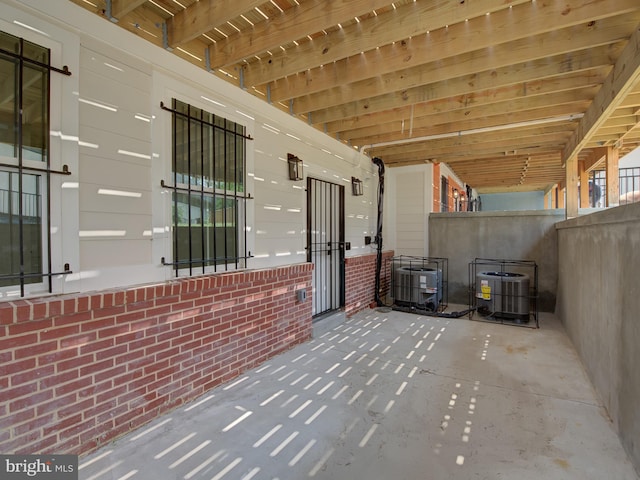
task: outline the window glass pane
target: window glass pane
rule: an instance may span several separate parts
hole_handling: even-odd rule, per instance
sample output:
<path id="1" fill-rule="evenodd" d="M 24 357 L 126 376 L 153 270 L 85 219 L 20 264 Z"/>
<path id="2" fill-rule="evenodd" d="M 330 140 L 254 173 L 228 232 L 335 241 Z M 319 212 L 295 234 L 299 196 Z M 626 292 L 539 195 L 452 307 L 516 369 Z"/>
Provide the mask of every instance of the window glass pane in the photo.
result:
<path id="1" fill-rule="evenodd" d="M 46 161 L 47 135 L 48 126 L 47 123 L 48 88 L 49 76 L 48 70 L 41 67 L 33 66 L 25 64 L 23 70 L 23 116 L 22 133 L 23 155 L 24 160 Z"/>
<path id="2" fill-rule="evenodd" d="M 28 41 L 24 39 L 23 44 L 23 56 L 28 59 L 33 60 L 40 63 L 48 65 L 49 63 L 49 50 L 46 48 Z"/>
<path id="3" fill-rule="evenodd" d="M 189 184 L 188 165 L 189 141 L 187 128 L 188 122 L 186 118 L 175 114 L 174 119 L 174 171 L 177 184 Z"/>
<path id="4" fill-rule="evenodd" d="M 236 137 L 232 131 L 228 131 L 225 136 L 226 146 L 225 182 L 225 189 L 231 191 L 236 191 L 235 161 L 236 159 Z M 235 124 L 229 121 L 226 128 L 235 129 Z"/>
<path id="5" fill-rule="evenodd" d="M 16 54 L 19 54 L 20 50 L 20 42 L 19 38 L 9 34 L 5 32 L 0 32 L 0 49 Z"/>
<path id="6" fill-rule="evenodd" d="M 190 139 L 190 156 L 189 160 L 190 176 L 190 184 L 198 187 L 202 186 L 202 140 L 203 142 L 201 123 L 197 120 L 194 119 L 190 121 L 190 129 L 189 133 Z"/>
<path id="7" fill-rule="evenodd" d="M 203 135 L 202 144 L 203 182 L 204 187 L 210 190 L 215 189 L 215 179 L 214 175 L 215 159 L 214 152 L 215 134 L 214 127 L 209 124 L 202 124 Z"/>
<path id="8" fill-rule="evenodd" d="M 188 113 L 189 105 L 185 103 L 175 99 L 173 101 L 173 109 L 183 114 L 187 114 Z"/>
<path id="9" fill-rule="evenodd" d="M 173 210 L 174 226 L 174 251 L 176 254 L 176 261 L 188 261 L 190 258 L 189 231 L 190 219 L 189 197 L 187 193 L 174 192 Z"/>
<path id="10" fill-rule="evenodd" d="M 237 201 L 232 198 L 226 198 L 216 197 L 215 200 L 210 198 L 207 205 L 207 212 L 209 220 L 206 231 L 207 239 L 207 250 L 209 253 L 209 258 L 227 258 L 231 259 L 235 258 L 239 255 L 237 241 Z M 219 264 L 224 264 L 224 261 L 220 261 Z"/>
<path id="11" fill-rule="evenodd" d="M 215 188 L 221 191 L 225 189 L 224 167 L 225 149 L 225 134 L 223 129 L 216 128 L 214 132 L 214 156 L 215 160 L 214 169 L 214 176 Z M 216 119 L 216 124 L 218 123 L 218 119 Z"/>
<path id="12" fill-rule="evenodd" d="M 22 206 L 20 205 L 19 184 L 19 174 L 12 172 L 0 171 L 0 286 L 10 286 L 18 283 L 18 278 L 2 279 L 3 275 L 15 275 L 20 273 L 20 239 L 20 208 L 22 208 L 22 239 L 25 274 L 42 274 L 42 219 L 41 206 L 40 177 L 35 175 L 23 175 L 22 190 Z M 42 281 L 40 276 L 26 278 L 24 283 L 38 283 Z"/>
<path id="13" fill-rule="evenodd" d="M 18 108 L 16 100 L 18 96 L 17 89 L 17 76 L 19 63 L 16 59 L 0 54 L 0 83 L 7 94 L 6 101 L 0 101 L 0 156 L 15 158 L 17 157 Z"/>
<path id="14" fill-rule="evenodd" d="M 236 186 L 238 192 L 244 192 L 244 169 L 245 147 L 246 142 L 244 138 L 245 132 L 244 126 L 236 125 L 236 132 L 243 136 L 236 136 L 236 143 L 235 148 L 236 158 L 234 163 L 235 167 L 235 173 L 234 171 Z"/>
<path id="15" fill-rule="evenodd" d="M 48 97 L 49 71 L 46 67 L 42 67 L 26 61 L 23 63 L 22 76 L 22 98 L 20 94 L 19 84 L 20 78 L 20 64 L 19 59 L 6 54 L 0 54 L 0 83 L 3 87 L 4 96 L 0 105 L 0 155 L 16 158 L 19 143 L 18 114 L 22 100 L 22 152 L 24 160 L 46 161 L 46 150 L 48 135 Z M 49 50 L 27 41 L 21 42 L 24 50 L 20 51 L 20 39 L 0 31 L 0 48 L 16 55 L 22 54 L 26 60 L 32 60 L 49 65 Z"/>

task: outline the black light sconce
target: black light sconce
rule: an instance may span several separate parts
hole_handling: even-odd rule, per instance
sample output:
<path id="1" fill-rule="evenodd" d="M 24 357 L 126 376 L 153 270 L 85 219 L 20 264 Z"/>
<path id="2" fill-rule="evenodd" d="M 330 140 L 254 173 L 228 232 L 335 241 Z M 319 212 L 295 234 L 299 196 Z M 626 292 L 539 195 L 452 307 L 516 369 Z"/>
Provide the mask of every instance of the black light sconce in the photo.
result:
<path id="1" fill-rule="evenodd" d="M 363 195 L 363 182 L 359 179 L 355 177 L 352 177 L 351 181 L 352 185 L 352 192 L 353 196 L 359 196 Z"/>
<path id="2" fill-rule="evenodd" d="M 303 180 L 303 161 L 296 156 L 292 154 L 288 153 L 288 161 L 289 179 L 293 181 Z"/>

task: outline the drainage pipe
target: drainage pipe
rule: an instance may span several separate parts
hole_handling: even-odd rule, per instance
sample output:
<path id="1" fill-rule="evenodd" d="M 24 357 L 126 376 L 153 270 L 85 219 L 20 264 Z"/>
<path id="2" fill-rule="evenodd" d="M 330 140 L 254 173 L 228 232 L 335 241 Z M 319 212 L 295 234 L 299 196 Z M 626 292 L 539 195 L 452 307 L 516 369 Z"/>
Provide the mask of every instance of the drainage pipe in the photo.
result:
<path id="1" fill-rule="evenodd" d="M 383 248 L 382 233 L 383 205 L 384 183 L 384 177 L 385 169 L 383 161 L 379 157 L 374 157 L 372 161 L 378 168 L 379 181 L 378 186 L 378 202 L 377 225 L 376 236 L 375 238 L 377 245 L 376 273 L 375 280 L 375 301 L 378 306 L 384 306 L 380 297 L 381 270 L 382 264 L 382 246 Z"/>

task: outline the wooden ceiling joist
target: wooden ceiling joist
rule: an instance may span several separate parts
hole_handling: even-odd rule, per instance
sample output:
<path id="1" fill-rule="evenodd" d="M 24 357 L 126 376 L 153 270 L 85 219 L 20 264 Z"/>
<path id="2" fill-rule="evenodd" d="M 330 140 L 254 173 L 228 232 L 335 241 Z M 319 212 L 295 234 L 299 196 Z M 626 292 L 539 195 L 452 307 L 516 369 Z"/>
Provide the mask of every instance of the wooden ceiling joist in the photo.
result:
<path id="1" fill-rule="evenodd" d="M 640 87 L 638 83 L 640 68 L 640 2 L 636 0 L 477 0 L 460 2 L 451 0 L 246 0 L 91 0 L 68 0 L 133 33 L 244 90 L 339 140 L 382 158 L 389 167 L 437 161 L 448 163 L 462 181 L 487 192 L 547 189 L 565 176 L 562 166 L 568 155 L 587 161 L 603 146 L 617 146 L 621 155 L 640 145 Z"/>

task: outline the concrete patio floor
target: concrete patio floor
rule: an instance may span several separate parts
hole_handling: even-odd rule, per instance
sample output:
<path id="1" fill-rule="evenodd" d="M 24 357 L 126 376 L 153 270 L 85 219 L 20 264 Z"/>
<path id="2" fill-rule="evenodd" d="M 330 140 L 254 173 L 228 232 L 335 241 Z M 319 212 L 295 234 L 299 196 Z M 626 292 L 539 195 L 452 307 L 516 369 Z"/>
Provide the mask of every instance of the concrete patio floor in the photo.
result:
<path id="1" fill-rule="evenodd" d="M 364 311 L 345 321 L 339 315 L 316 325 L 316 338 L 279 356 L 80 460 L 80 480 L 265 479 L 435 480 L 444 479 L 578 479 L 639 480 L 559 321 L 549 314 L 540 314 L 540 330 L 470 320 L 429 317 L 381 309 Z"/>

